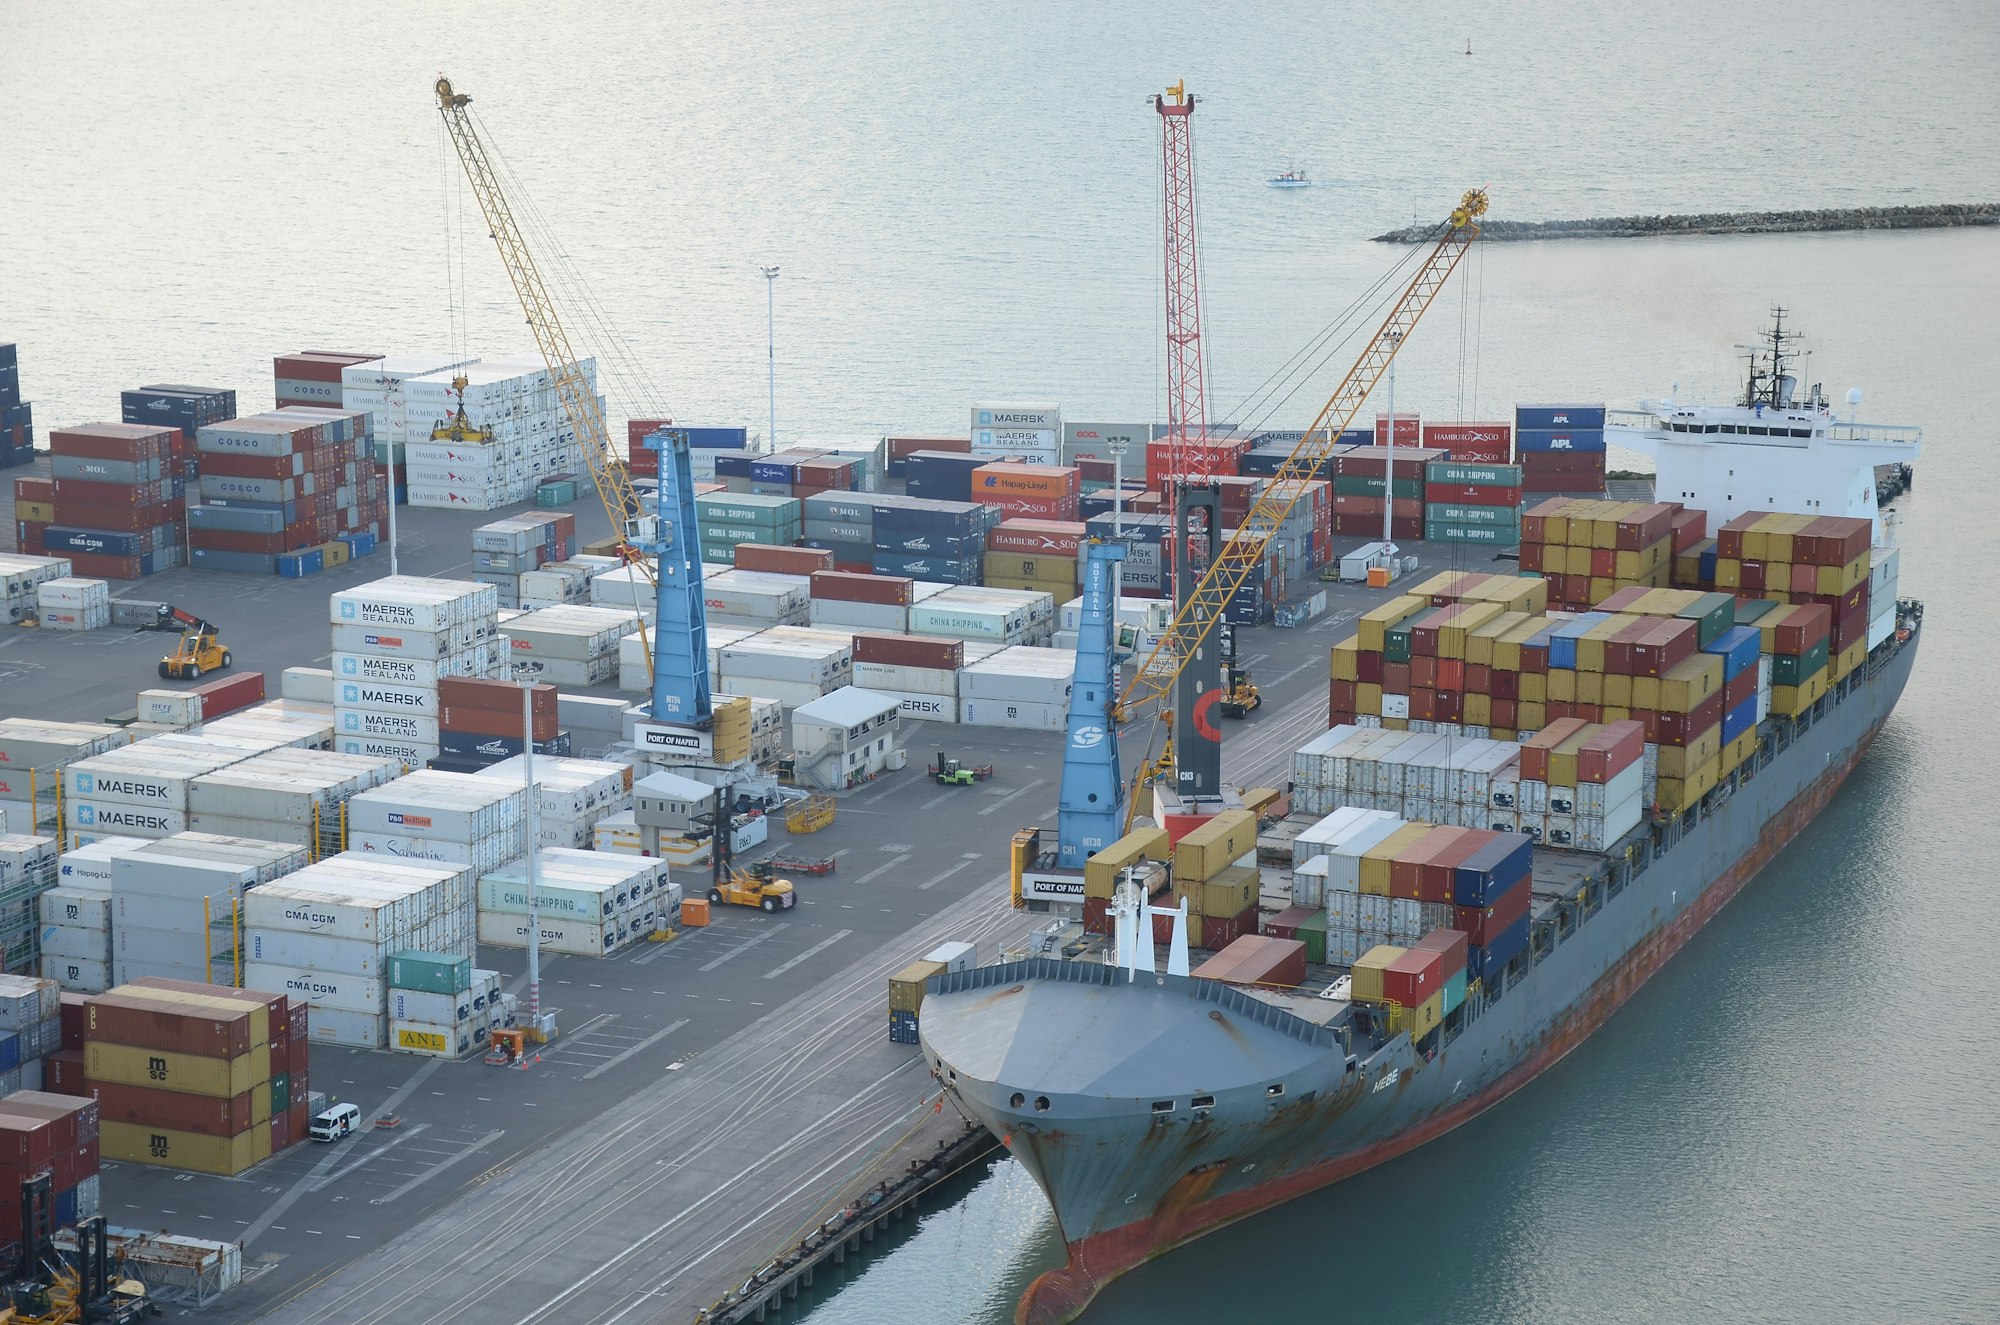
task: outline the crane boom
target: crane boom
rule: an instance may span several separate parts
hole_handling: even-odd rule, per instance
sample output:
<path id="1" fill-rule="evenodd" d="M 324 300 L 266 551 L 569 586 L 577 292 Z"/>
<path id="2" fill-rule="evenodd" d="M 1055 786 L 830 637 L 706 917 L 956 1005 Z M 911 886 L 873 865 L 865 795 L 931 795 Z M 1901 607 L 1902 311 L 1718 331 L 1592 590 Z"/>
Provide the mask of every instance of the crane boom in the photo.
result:
<path id="1" fill-rule="evenodd" d="M 470 95 L 456 93 L 448 79 L 440 75 L 435 84 L 440 113 L 484 217 L 582 451 L 614 534 L 627 549 L 626 561 L 636 565 L 657 590 L 658 575 L 649 558 L 631 556 L 631 526 L 642 510 L 625 461 L 616 453 L 601 404 L 587 382 L 547 286 L 516 221 L 469 112 Z M 654 671 L 653 651 L 649 640 L 644 649 L 649 675 Z M 639 630 L 643 641 L 647 631 L 642 617 Z"/>
<path id="2" fill-rule="evenodd" d="M 1305 490 L 1299 481 L 1313 478 L 1414 327 L 1480 231 L 1479 219 L 1488 208 L 1484 190 L 1469 190 L 1449 218 L 1445 230 L 1344 379 L 1242 521 L 1235 535 L 1217 551 L 1152 651 L 1142 661 L 1114 709 L 1114 717 L 1124 717 L 1139 706 L 1171 695 L 1182 671 L 1199 650 Z M 1208 709 L 1198 703 L 1194 716 L 1199 723 Z M 1202 699 L 1219 703 L 1220 691 Z"/>

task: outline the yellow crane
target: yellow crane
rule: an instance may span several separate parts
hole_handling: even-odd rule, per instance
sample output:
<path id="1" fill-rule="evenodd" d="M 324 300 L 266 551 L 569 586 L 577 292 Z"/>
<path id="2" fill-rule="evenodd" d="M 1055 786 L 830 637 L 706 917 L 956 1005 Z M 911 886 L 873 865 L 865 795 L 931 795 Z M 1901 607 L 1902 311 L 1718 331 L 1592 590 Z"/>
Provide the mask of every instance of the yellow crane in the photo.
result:
<path id="1" fill-rule="evenodd" d="M 642 510 L 625 459 L 617 452 L 597 396 L 586 379 L 547 284 L 525 240 L 468 110 L 472 97 L 455 91 L 450 81 L 441 75 L 434 84 L 439 110 L 563 406 L 591 472 L 594 485 L 629 562 L 640 567 L 647 581 L 656 583 L 657 571 L 649 559 L 632 553 L 633 527 Z M 654 665 L 643 616 L 639 627 L 650 677 Z M 463 420 L 462 389 L 459 419 Z"/>
<path id="2" fill-rule="evenodd" d="M 1241 521 L 1235 534 L 1218 551 L 1111 709 L 1114 722 L 1122 722 L 1148 704 L 1171 698 L 1187 661 L 1195 656 L 1263 556 L 1268 545 L 1305 492 L 1301 480 L 1313 479 L 1339 444 L 1339 438 L 1387 370 L 1390 363 L 1480 231 L 1480 220 L 1489 206 L 1484 189 L 1468 190 L 1440 229 L 1438 238 L 1357 359 L 1292 451 Z M 1142 763 L 1127 803 L 1126 830 L 1136 818 L 1140 786 L 1159 776 L 1170 752 Z M 1167 752 L 1172 751 L 1171 711 L 1162 705 L 1161 713 L 1169 722 Z"/>

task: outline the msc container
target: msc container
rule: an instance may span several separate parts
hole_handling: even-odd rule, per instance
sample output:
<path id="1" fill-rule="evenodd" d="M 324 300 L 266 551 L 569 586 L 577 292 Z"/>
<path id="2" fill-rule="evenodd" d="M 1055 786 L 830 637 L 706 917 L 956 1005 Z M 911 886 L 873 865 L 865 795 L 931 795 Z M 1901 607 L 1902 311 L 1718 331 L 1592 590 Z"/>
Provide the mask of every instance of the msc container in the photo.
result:
<path id="1" fill-rule="evenodd" d="M 104 1124 L 128 1124 L 149 1128 L 169 1128 L 211 1137 L 232 1137 L 269 1118 L 270 1091 L 251 1090 L 231 1097 L 214 1097 L 155 1087 L 92 1080 L 89 1091 L 100 1107 L 100 1146 Z"/>
<path id="2" fill-rule="evenodd" d="M 87 1040 L 170 1050 L 200 1057 L 234 1059 L 252 1050 L 250 1016 L 247 1008 L 204 1007 L 143 996 L 129 986 L 92 998 L 85 1015 Z"/>
<path id="3" fill-rule="evenodd" d="M 268 1123 L 257 1125 L 230 1137 L 209 1136 L 165 1127 L 106 1121 L 100 1129 L 100 1154 L 106 1159 L 221 1176 L 235 1176 L 270 1155 L 270 1131 Z"/>
<path id="4" fill-rule="evenodd" d="M 91 1080 L 165 1089 L 217 1098 L 234 1097 L 268 1081 L 270 1056 L 267 1045 L 232 1058 L 215 1058 L 176 1052 L 167 1049 L 133 1046 L 91 1040 L 84 1046 L 86 1071 Z"/>

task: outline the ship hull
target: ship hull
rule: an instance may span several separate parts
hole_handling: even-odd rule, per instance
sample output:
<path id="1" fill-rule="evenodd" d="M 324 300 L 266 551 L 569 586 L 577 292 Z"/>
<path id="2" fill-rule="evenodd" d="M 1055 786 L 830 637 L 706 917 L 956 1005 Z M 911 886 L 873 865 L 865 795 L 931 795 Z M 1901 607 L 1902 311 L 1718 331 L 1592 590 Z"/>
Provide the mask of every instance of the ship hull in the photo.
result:
<path id="1" fill-rule="evenodd" d="M 1846 696 L 1732 795 L 1690 827 L 1640 875 L 1577 926 L 1431 1059 L 1420 1058 L 1401 1037 L 1357 1061 L 1334 1049 L 1321 1054 L 1318 1074 L 1291 1073 L 1293 1104 L 1273 1108 L 1260 1081 L 1217 1095 L 1213 1116 L 1178 1133 L 1150 1126 L 1143 1109 L 1097 1109 L 1052 1123 L 1015 1111 L 999 1082 L 990 1091 L 964 1080 L 953 1086 L 964 1104 L 1003 1137 L 1049 1196 L 1067 1243 L 1068 1263 L 1037 1278 L 1016 1308 L 1020 1325 L 1073 1321 L 1111 1279 L 1202 1235 L 1353 1175 L 1428 1142 L 1490 1109 L 1546 1071 L 1592 1034 L 1802 830 L 1837 793 L 1900 698 L 1917 652 L 1914 639 L 1857 678 Z"/>

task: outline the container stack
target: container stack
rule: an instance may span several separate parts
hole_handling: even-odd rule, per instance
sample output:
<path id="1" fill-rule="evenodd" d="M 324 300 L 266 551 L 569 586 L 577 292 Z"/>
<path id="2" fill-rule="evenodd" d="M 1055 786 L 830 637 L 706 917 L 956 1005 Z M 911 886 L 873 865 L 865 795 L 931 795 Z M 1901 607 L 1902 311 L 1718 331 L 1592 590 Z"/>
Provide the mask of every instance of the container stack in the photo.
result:
<path id="1" fill-rule="evenodd" d="M 38 896 L 56 885 L 58 877 L 56 838 L 28 834 L 0 832 L 0 955 L 7 969 L 30 970 L 36 969 L 40 928 Z"/>
<path id="2" fill-rule="evenodd" d="M 1228 809 L 1215 815 L 1182 836 L 1173 847 L 1173 885 L 1176 900 L 1185 900 L 1190 918 L 1190 945 L 1220 951 L 1241 935 L 1257 931 L 1258 872 L 1255 859 L 1257 818 L 1248 810 Z"/>
<path id="3" fill-rule="evenodd" d="M 443 677 L 492 677 L 502 674 L 497 592 L 493 586 L 455 580 L 391 577 L 330 595 L 332 670 L 336 679 L 334 708 L 337 748 L 343 753 L 396 759 L 407 766 L 420 767 L 440 755 L 438 684 Z"/>
<path id="4" fill-rule="evenodd" d="M 100 1181 L 100 1108 L 97 1100 L 30 1089 L 16 1091 L 0 1098 L 0 1204 L 8 1208 L 0 1217 L 0 1239 L 20 1244 L 26 1232 L 22 1225 L 28 1185 L 45 1177 L 49 1184 L 52 1222 L 56 1229 L 67 1229 L 102 1212 Z"/>
<path id="5" fill-rule="evenodd" d="M 974 475 L 989 462 L 985 458 L 966 452 L 924 450 L 907 455 L 904 466 L 906 496 L 917 499 L 962 502 L 972 501 L 975 483 Z"/>
<path id="6" fill-rule="evenodd" d="M 704 562 L 723 565 L 733 564 L 735 544 L 746 543 L 783 546 L 798 542 L 803 530 L 802 500 L 789 494 L 790 479 L 784 480 L 784 494 L 748 491 L 698 495 L 695 500 L 701 558 Z"/>
<path id="7" fill-rule="evenodd" d="M 52 523 L 20 522 L 19 545 L 24 553 L 69 557 L 75 574 L 96 578 L 132 580 L 182 564 L 186 522 L 183 476 L 172 471 L 181 433 L 175 428 L 121 423 L 97 423 L 50 433 Z"/>
<path id="8" fill-rule="evenodd" d="M 1386 502 L 1391 517 L 1390 534 L 1393 539 L 1415 541 L 1424 535 L 1426 478 L 1429 464 L 1450 458 L 1445 452 L 1413 446 L 1406 450 L 1399 444 L 1392 454 L 1387 447 L 1359 446 L 1338 451 L 1333 458 L 1334 532 L 1341 537 L 1381 538 Z"/>
<path id="9" fill-rule="evenodd" d="M 309 855 L 303 847 L 185 831 L 121 853 L 111 861 L 112 978 L 117 984 L 148 976 L 203 982 L 232 978 L 236 965 L 235 921 L 248 894 L 306 866 Z"/>
<path id="10" fill-rule="evenodd" d="M 70 578 L 73 565 L 68 557 L 0 553 L 0 622 L 15 623 L 39 609 L 40 586 L 47 581 Z M 39 522 L 44 524 L 53 519 L 52 494 L 42 490 L 34 499 L 18 495 L 32 487 L 45 490 L 50 488 L 49 480 L 18 479 L 16 483 L 16 522 Z"/>
<path id="11" fill-rule="evenodd" d="M 852 683 L 854 645 L 851 633 L 782 625 L 754 634 L 718 650 L 719 692 L 775 701 L 791 709 Z"/>
<path id="12" fill-rule="evenodd" d="M 886 634 L 858 633 L 853 637 L 852 685 L 895 698 L 900 704 L 899 717 L 908 721 L 958 722 L 960 669 L 965 665 L 965 642 L 957 640 L 931 639 Z"/>
<path id="13" fill-rule="evenodd" d="M 667 863 L 657 858 L 562 848 L 542 848 L 536 856 L 535 902 L 540 929 L 539 946 L 545 951 L 591 957 L 607 956 L 679 922 L 680 888 L 667 881 Z M 526 947 L 528 934 L 527 873 L 524 863 L 480 876 L 478 895 L 478 934 L 480 942 L 501 947 Z"/>
<path id="14" fill-rule="evenodd" d="M 870 568 L 874 573 L 960 585 L 978 585 L 983 574 L 983 553 L 986 533 L 999 521 L 999 509 L 966 502 L 905 499 L 897 504 L 877 504 L 872 527 L 874 551 Z"/>
<path id="15" fill-rule="evenodd" d="M 379 361 L 383 356 L 369 353 L 302 351 L 296 354 L 275 356 L 274 361 L 274 396 L 277 407 L 300 406 L 340 409 L 361 407 L 347 404 L 343 383 L 343 373 L 348 368 Z M 381 457 L 375 457 L 379 463 L 387 463 Z"/>
<path id="16" fill-rule="evenodd" d="M 1367 728 L 1342 724 L 1313 739 L 1293 754 L 1294 808 L 1322 816 L 1346 807 L 1379 810 L 1408 818 L 1466 827 L 1492 827 L 1491 784 L 1517 759 L 1518 747 L 1514 741 Z"/>
<path id="17" fill-rule="evenodd" d="M 658 474 L 658 452 L 645 445 L 645 438 L 663 429 L 672 429 L 686 439 L 690 452 L 691 466 L 698 481 L 714 480 L 718 454 L 747 452 L 749 445 L 748 428 L 724 426 L 681 426 L 670 420 L 646 420 L 632 419 L 627 424 L 627 459 L 630 473 L 636 477 L 652 477 Z"/>
<path id="18" fill-rule="evenodd" d="M 1246 934 L 1233 941 L 1190 972 L 1193 977 L 1255 987 L 1286 989 L 1295 988 L 1304 983 L 1306 976 L 1306 943 L 1293 938 L 1266 934 Z"/>
<path id="19" fill-rule="evenodd" d="M 384 1048 L 388 1037 L 387 963 L 391 954 L 413 949 L 472 957 L 475 945 L 473 872 L 470 867 L 417 860 L 390 861 L 377 854 L 347 852 L 310 865 L 285 880 L 257 887 L 244 902 L 244 981 L 247 988 L 280 991 L 311 987 L 315 993 L 310 1036 L 317 1041 L 366 1048 Z"/>
<path id="20" fill-rule="evenodd" d="M 0 469 L 31 463 L 34 457 L 32 407 L 22 396 L 17 346 L 12 343 L 0 343 Z"/>
<path id="21" fill-rule="evenodd" d="M 401 765 L 392 759 L 319 750 L 287 748 L 256 756 L 192 779 L 188 795 L 190 828 L 200 832 L 306 847 L 314 858 L 341 850 L 345 802 L 360 792 L 386 784 L 402 774 Z"/>
<path id="22" fill-rule="evenodd" d="M 570 750 L 570 734 L 559 729 L 559 701 L 554 686 L 540 683 L 527 688 L 528 714 L 523 714 L 523 688 L 511 681 L 447 678 L 439 682 L 440 715 L 440 753 L 430 766 L 456 773 L 475 773 L 523 752 L 531 739 L 538 754 L 563 755 Z"/>
<path id="23" fill-rule="evenodd" d="M 490 994 L 479 977 L 492 973 L 474 971 L 468 956 L 410 950 L 392 954 L 388 963 L 388 1014 L 390 1021 L 389 1048 L 444 1058 L 457 1058 L 477 1046 L 492 1022 L 485 1014 Z"/>
<path id="24" fill-rule="evenodd" d="M 893 436 L 885 439 L 885 474 L 890 477 L 908 479 L 907 463 L 910 457 L 919 452 L 935 452 L 970 455 L 970 437 L 947 438 L 910 436 Z"/>
<path id="25" fill-rule="evenodd" d="M 1603 493 L 1606 469 L 1605 406 L 1597 405 L 1519 405 L 1515 413 L 1515 457 L 1522 467 L 1524 488 L 1532 493 Z"/>
<path id="26" fill-rule="evenodd" d="M 807 619 L 813 627 L 831 630 L 849 630 L 898 635 L 909 631 L 909 608 L 915 600 L 915 581 L 906 578 L 830 570 L 813 571 L 808 581 Z"/>
<path id="27" fill-rule="evenodd" d="M 195 437 L 201 503 L 188 514 L 194 565 L 209 569 L 300 578 L 372 552 L 385 527 L 386 501 L 370 462 L 372 419 L 366 412 L 314 407 L 294 407 L 202 427 Z"/>
<path id="28" fill-rule="evenodd" d="M 582 451 L 545 362 L 539 354 L 523 354 L 457 365 L 403 380 L 400 409 L 411 507 L 487 510 L 530 499 L 541 481 L 583 468 Z M 463 406 L 470 425 L 480 433 L 479 439 L 433 440 L 433 431 L 451 422 L 460 406 L 459 380 L 464 379 Z M 588 392 L 596 392 L 596 361 L 587 358 L 576 363 Z M 374 365 L 363 365 L 345 372 L 367 375 Z M 388 414 L 394 420 L 397 402 L 390 401 Z"/>
<path id="29" fill-rule="evenodd" d="M 1066 726 L 1069 698 L 1076 668 L 1075 655 L 1070 651 L 1038 647 L 1008 647 L 965 667 L 959 672 L 957 720 L 960 724 L 1058 732 Z"/>
<path id="30" fill-rule="evenodd" d="M 1050 593 L 966 585 L 952 588 L 915 602 L 910 609 L 910 630 L 912 634 L 1012 645 L 1046 646 L 1052 638 L 1056 616 L 1056 602 Z"/>
<path id="31" fill-rule="evenodd" d="M 39 895 L 41 976 L 56 981 L 64 990 L 82 994 L 98 993 L 112 985 L 112 863 L 117 857 L 145 845 L 146 839 L 112 837 L 64 852 L 58 857 L 56 886 Z"/>
<path id="32" fill-rule="evenodd" d="M 805 626 L 810 621 L 810 576 L 724 568 L 704 573 L 702 589 L 708 625 L 760 629 L 781 625 Z M 650 617 L 653 606 L 649 590 L 642 608 Z"/>
<path id="33" fill-rule="evenodd" d="M 89 758 L 128 744 L 130 733 L 107 724 L 55 722 L 23 717 L 0 717 L 0 812 L 15 831 L 28 831 L 36 827 L 55 828 L 60 822 L 57 815 L 59 782 L 65 767 L 77 760 Z"/>
<path id="34" fill-rule="evenodd" d="M 1829 615 L 1830 685 L 1850 673 L 1864 661 L 1870 645 L 1871 625 L 1885 607 L 1893 613 L 1895 587 L 1891 570 L 1882 600 L 1873 597 L 1876 581 L 1871 547 L 1872 521 L 1857 517 L 1821 517 L 1745 512 L 1718 531 L 1714 582 L 1719 589 L 1744 595 L 1755 594 L 1784 604 L 1825 606 Z"/>
<path id="35" fill-rule="evenodd" d="M 639 622 L 632 614 L 605 607 L 562 605 L 512 616 L 498 627 L 506 646 L 505 663 L 514 679 L 582 688 L 616 681 L 620 639 L 638 631 Z"/>
<path id="36" fill-rule="evenodd" d="M 1079 517 L 1080 475 L 1076 467 L 1004 461 L 981 465 L 971 473 L 970 501 L 997 508 L 1003 517 L 1056 521 L 1076 521 Z"/>
<path id="37" fill-rule="evenodd" d="M 124 984 L 88 999 L 85 1009 L 84 1072 L 100 1111 L 100 1141 L 105 1158 L 229 1178 L 305 1139 L 305 1098 L 310 1088 L 305 1042 L 292 1034 L 305 1028 L 305 1007 L 293 1007 L 285 995 L 166 980 Z"/>
<path id="38" fill-rule="evenodd" d="M 1713 785 L 1713 774 L 1705 771 L 1714 760 L 1716 731 L 1701 732 L 1693 746 L 1662 742 L 1649 753 L 1641 725 L 1628 720 L 1601 725 L 1561 718 L 1521 743 L 1518 763 L 1496 775 L 1490 784 L 1494 827 L 1520 831 L 1535 841 L 1557 848 L 1605 852 L 1639 826 L 1654 796 L 1678 810 L 1685 801 L 1681 780 L 1706 783 L 1695 795 Z M 1663 764 L 1669 769 L 1666 789 L 1657 786 Z"/>
<path id="39" fill-rule="evenodd" d="M 576 551 L 575 518 L 573 514 L 540 515 L 529 513 L 514 516 L 475 528 L 472 535 L 474 581 L 494 585 L 499 592 L 499 604 L 502 608 L 519 609 L 523 604 L 523 576 L 547 564 L 567 561 Z"/>
<path id="40" fill-rule="evenodd" d="M 875 512 L 880 499 L 861 494 L 822 493 L 806 497 L 801 501 L 802 523 L 802 540 L 809 548 L 831 552 L 836 570 L 867 573 L 873 569 Z"/>
<path id="41" fill-rule="evenodd" d="M 630 765 L 574 758 L 551 757 L 534 759 L 535 788 L 537 792 L 536 845 L 543 847 L 588 849 L 594 841 L 596 824 L 608 817 L 632 808 L 633 769 Z M 526 761 L 521 755 L 508 758 L 481 769 L 479 776 L 522 786 Z M 733 757 L 747 757 L 747 742 L 744 744 L 744 756 L 718 753 L 718 762 L 731 762 Z M 741 700 L 737 705 L 747 720 L 749 703 Z"/>
<path id="42" fill-rule="evenodd" d="M 64 824 L 73 840 L 85 841 L 112 834 L 161 839 L 188 829 L 188 791 L 194 778 L 272 749 L 267 741 L 202 733 L 167 732 L 74 762 L 64 768 Z"/>
<path id="43" fill-rule="evenodd" d="M 1088 527 L 1075 518 L 1060 520 L 1010 517 L 988 532 L 985 545 L 984 584 L 989 587 L 1049 594 L 1057 606 L 1078 596 L 1082 571 L 1081 558 Z"/>
<path id="44" fill-rule="evenodd" d="M 455 772 L 421 770 L 358 796 L 348 802 L 349 857 L 359 854 L 375 860 L 402 859 L 466 866 L 479 873 L 500 869 L 526 852 L 525 792 L 497 780 Z"/>
<path id="45" fill-rule="evenodd" d="M 1670 587 L 1676 522 L 1684 510 L 1676 503 L 1639 503 L 1553 498 L 1528 510 L 1521 521 L 1520 569 L 1540 572 L 1549 584 L 1552 603 L 1581 610 L 1598 605 L 1620 589 L 1633 586 Z"/>
<path id="46" fill-rule="evenodd" d="M 1513 546 L 1519 542 L 1523 478 L 1520 465 L 1453 460 L 1433 462 L 1426 467 L 1425 506 L 1425 540 Z"/>
<path id="47" fill-rule="evenodd" d="M 64 578 L 47 579 L 36 587 L 37 616 L 41 629 L 63 632 L 78 632 L 109 628 L 111 614 L 109 585 L 103 579 Z"/>
<path id="48" fill-rule="evenodd" d="M 1051 403 L 988 403 L 974 405 L 971 410 L 971 453 L 989 460 L 1016 460 L 1039 465 L 1056 465 L 1060 459 L 1063 428 L 1059 405 Z"/>
<path id="49" fill-rule="evenodd" d="M 234 389 L 179 385 L 154 385 L 121 392 L 121 419 L 128 424 L 152 426 L 171 425 L 178 433 L 172 456 L 172 477 L 194 478 L 196 474 L 196 445 L 199 428 L 237 418 L 237 394 Z"/>
<path id="50" fill-rule="evenodd" d="M 754 544 L 738 544 L 732 551 L 732 565 L 735 570 L 803 576 L 834 569 L 832 553 L 826 550 L 791 546 L 777 546 Z"/>
<path id="51" fill-rule="evenodd" d="M 1421 446 L 1444 451 L 1454 461 L 1478 464 L 1506 464 L 1513 459 L 1513 425 L 1505 422 L 1423 424 Z"/>
<path id="52" fill-rule="evenodd" d="M 374 423 L 374 460 L 383 479 L 394 478 L 395 500 L 409 502 L 408 442 L 429 440 L 430 424 L 413 430 L 408 423 L 407 394 L 410 381 L 440 373 L 447 375 L 465 362 L 447 355 L 375 356 L 339 366 L 338 402 L 313 401 L 322 405 L 337 403 L 340 408 L 370 412 Z"/>
<path id="53" fill-rule="evenodd" d="M 890 1040 L 895 1043 L 915 1045 L 920 1043 L 920 1010 L 931 978 L 946 972 L 948 966 L 943 961 L 927 960 L 913 963 L 890 977 L 888 1000 Z"/>

